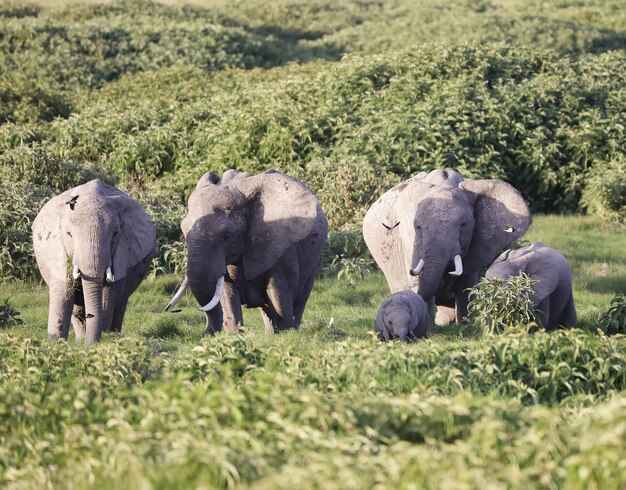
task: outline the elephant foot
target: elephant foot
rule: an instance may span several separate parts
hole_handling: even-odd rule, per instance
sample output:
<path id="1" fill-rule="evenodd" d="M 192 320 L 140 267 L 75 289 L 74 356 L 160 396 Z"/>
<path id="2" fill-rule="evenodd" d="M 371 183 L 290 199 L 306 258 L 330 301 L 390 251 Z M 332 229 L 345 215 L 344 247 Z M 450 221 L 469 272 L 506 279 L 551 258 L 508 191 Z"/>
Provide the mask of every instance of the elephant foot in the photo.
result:
<path id="1" fill-rule="evenodd" d="M 59 340 L 60 336 L 59 334 L 48 334 L 48 340 L 51 341 Z"/>

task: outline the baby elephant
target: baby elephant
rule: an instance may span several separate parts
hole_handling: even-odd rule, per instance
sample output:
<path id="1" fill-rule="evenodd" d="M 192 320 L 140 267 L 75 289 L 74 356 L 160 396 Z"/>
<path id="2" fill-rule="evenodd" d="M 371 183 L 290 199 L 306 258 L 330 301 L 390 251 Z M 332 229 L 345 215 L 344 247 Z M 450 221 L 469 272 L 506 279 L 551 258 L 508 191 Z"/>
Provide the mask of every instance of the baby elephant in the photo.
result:
<path id="1" fill-rule="evenodd" d="M 533 285 L 534 293 L 531 299 L 538 313 L 539 321 L 548 330 L 556 329 L 560 325 L 567 327 L 574 327 L 577 319 L 572 289 L 572 272 L 569 264 L 562 254 L 540 242 L 536 242 L 529 246 L 514 250 L 507 250 L 500 255 L 489 268 L 486 273 L 487 278 L 497 277 L 506 278 L 518 275 L 522 272 L 538 282 Z"/>
<path id="2" fill-rule="evenodd" d="M 387 340 L 397 338 L 403 341 L 411 339 L 427 337 L 428 327 L 433 321 L 427 305 L 420 295 L 410 290 L 402 290 L 391 295 L 383 302 L 379 308 L 375 324 L 375 329 L 380 340 Z"/>

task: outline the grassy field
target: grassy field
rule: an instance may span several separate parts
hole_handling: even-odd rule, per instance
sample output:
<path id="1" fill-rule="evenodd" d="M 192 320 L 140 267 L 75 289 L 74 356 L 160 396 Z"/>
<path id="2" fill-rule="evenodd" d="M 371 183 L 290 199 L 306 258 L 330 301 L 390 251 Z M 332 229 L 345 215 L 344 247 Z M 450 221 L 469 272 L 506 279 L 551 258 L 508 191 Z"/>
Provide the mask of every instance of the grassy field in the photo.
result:
<path id="1" fill-rule="evenodd" d="M 17 489 L 66 488 L 338 488 L 470 488 L 623 489 L 626 481 L 626 344 L 624 335 L 606 336 L 597 323 L 616 293 L 626 293 L 626 11 L 621 0 L 295 0 L 37 1 L 0 2 L 0 488 Z M 481 336 L 475 328 L 459 325 L 432 328 L 428 339 L 411 344 L 377 342 L 372 332 L 374 317 L 388 287 L 363 244 L 360 227 L 366 208 L 390 186 L 418 172 L 451 167 L 470 178 L 502 178 L 516 186 L 528 201 L 535 218 L 522 243 L 541 241 L 563 252 L 573 267 L 579 328 L 565 332 Z M 273 167 L 299 177 L 317 193 L 331 225 L 318 279 L 299 331 L 267 336 L 258 311 L 244 310 L 245 330 L 239 335 L 202 336 L 203 318 L 190 294 L 182 299 L 180 314 L 162 311 L 182 278 L 186 260 L 180 229 L 187 197 L 200 175 L 210 169 L 220 173 L 231 167 L 256 173 Z M 44 202 L 57 193 L 97 177 L 132 193 L 146 208 L 157 228 L 159 250 L 149 276 L 131 298 L 122 335 L 105 334 L 100 345 L 87 349 L 75 342 L 47 342 L 47 290 L 40 282 L 33 256 L 30 225 Z M 24 323 L 3 327 L 14 308 Z"/>
<path id="2" fill-rule="evenodd" d="M 597 320 L 615 291 L 624 291 L 626 272 L 624 229 L 591 217 L 537 216 L 525 240 L 539 240 L 561 249 L 573 264 L 580 331 L 481 338 L 462 326 L 434 327 L 428 340 L 409 345 L 379 343 L 371 333 L 376 309 L 387 293 L 383 275 L 373 272 L 352 284 L 332 277 L 317 281 L 301 330 L 278 335 L 265 335 L 258 311 L 245 310 L 245 333 L 203 338 L 203 318 L 190 295 L 181 301 L 182 313 L 172 314 L 161 311 L 181 278 L 169 275 L 145 281 L 131 301 L 122 335 L 105 335 L 101 346 L 90 350 L 74 343 L 46 342 L 47 291 L 41 286 L 8 283 L 0 287 L 0 299 L 9 296 L 25 323 L 0 332 L 0 481 L 12 488 L 133 486 L 140 484 L 149 488 L 194 487 L 317 488 L 410 487 L 437 488 L 442 486 L 495 487 L 572 488 L 621 488 L 625 478 L 626 418 L 626 344 L 623 337 L 596 336 Z"/>

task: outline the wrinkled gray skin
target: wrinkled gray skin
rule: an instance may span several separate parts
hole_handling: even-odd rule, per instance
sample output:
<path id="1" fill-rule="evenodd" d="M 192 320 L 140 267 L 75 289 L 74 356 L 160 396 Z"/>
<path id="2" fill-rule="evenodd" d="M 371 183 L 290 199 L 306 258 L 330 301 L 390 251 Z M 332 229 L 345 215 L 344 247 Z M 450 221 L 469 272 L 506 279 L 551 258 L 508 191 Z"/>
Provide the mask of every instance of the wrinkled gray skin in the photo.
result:
<path id="1" fill-rule="evenodd" d="M 71 319 L 77 339 L 84 339 L 86 345 L 99 340 L 103 331 L 120 331 L 129 296 L 133 293 L 147 273 L 156 247 L 156 238 L 154 228 L 148 216 L 140 204 L 122 192 L 99 180 L 94 180 L 69 190 L 53 198 L 45 204 L 32 225 L 34 250 L 39 269 L 49 289 L 48 337 L 52 340 L 60 337 L 67 339 Z M 73 273 L 76 268 L 80 277 L 75 279 Z M 107 280 L 107 268 L 112 273 Z"/>
<path id="2" fill-rule="evenodd" d="M 328 223 L 316 196 L 299 180 L 274 170 L 255 175 L 228 170 L 220 180 L 213 172 L 206 173 L 199 181 L 188 202 L 189 212 L 181 224 L 188 250 L 187 278 L 190 290 L 201 306 L 206 306 L 215 297 L 217 280 L 224 275 L 224 290 L 219 303 L 206 314 L 206 333 L 211 334 L 224 328 L 231 332 L 237 331 L 239 325 L 243 325 L 242 306 L 261 308 L 266 330 L 271 332 L 297 328 L 300 324 L 306 303 L 312 289 L 322 249 L 327 239 Z"/>
<path id="3" fill-rule="evenodd" d="M 568 261 L 556 250 L 546 246 L 540 242 L 536 242 L 529 246 L 513 250 L 507 250 L 500 255 L 489 268 L 486 273 L 487 278 L 497 277 L 504 278 L 512 277 L 524 272 L 532 279 L 538 281 L 533 287 L 534 293 L 531 298 L 539 317 L 539 321 L 548 330 L 556 329 L 560 325 L 567 327 L 575 327 L 577 318 L 572 289 L 572 272 Z"/>
<path id="4" fill-rule="evenodd" d="M 386 298 L 379 308 L 375 323 L 375 330 L 380 340 L 388 340 L 397 338 L 402 341 L 406 341 L 419 338 L 426 338 L 428 333 L 429 326 L 433 323 L 433 318 L 430 313 L 428 306 L 424 301 L 421 296 L 410 290 L 404 290 L 393 294 Z"/>
<path id="5" fill-rule="evenodd" d="M 530 227 L 531 215 L 525 201 L 517 190 L 501 180 L 465 180 L 455 171 L 436 170 L 429 173 L 421 173 L 395 186 L 378 199 L 367 212 L 363 225 L 364 239 L 375 260 L 383 272 L 392 292 L 410 289 L 419 293 L 433 311 L 437 303 L 437 324 L 445 324 L 454 319 L 459 322 L 467 315 L 468 293 L 466 289 L 475 286 L 483 271 L 506 246 L 523 234 Z M 456 268 L 453 260 L 457 254 L 462 260 L 462 273 L 457 276 L 451 274 Z M 417 275 L 412 275 L 411 270 L 416 271 L 423 259 L 423 266 Z"/>

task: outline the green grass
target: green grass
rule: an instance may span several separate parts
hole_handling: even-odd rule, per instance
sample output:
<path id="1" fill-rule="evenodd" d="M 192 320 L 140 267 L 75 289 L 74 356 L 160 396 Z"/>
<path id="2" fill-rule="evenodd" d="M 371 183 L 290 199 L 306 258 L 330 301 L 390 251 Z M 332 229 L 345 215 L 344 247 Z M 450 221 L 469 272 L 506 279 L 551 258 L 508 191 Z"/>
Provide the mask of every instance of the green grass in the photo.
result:
<path id="1" fill-rule="evenodd" d="M 370 273 L 353 283 L 332 278 L 317 280 L 301 330 L 278 335 L 265 335 L 258 311 L 244 310 L 245 333 L 202 337 L 203 318 L 190 294 L 180 302 L 182 313 L 167 313 L 162 310 L 180 280 L 172 275 L 146 280 L 131 299 L 122 335 L 104 335 L 102 344 L 87 350 L 72 339 L 68 342 L 46 342 L 47 291 L 43 287 L 20 283 L 0 285 L 0 298 L 8 297 L 25 322 L 0 332 L 0 483 L 19 488 L 39 488 L 43 485 L 105 488 L 143 484 L 150 488 L 192 487 L 319 488 L 361 488 L 377 482 L 383 488 L 419 486 L 517 487 L 520 481 L 533 488 L 620 488 L 626 473 L 621 461 L 626 457 L 626 344 L 623 337 L 597 336 L 593 325 L 615 292 L 624 288 L 626 236 L 619 225 L 606 225 L 597 218 L 570 216 L 536 216 L 525 240 L 540 240 L 561 250 L 574 266 L 576 300 L 583 329 L 563 332 L 481 338 L 460 326 L 435 327 L 428 340 L 408 345 L 378 342 L 371 333 L 377 307 L 388 293 L 381 273 Z"/>

